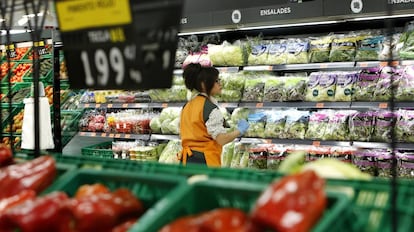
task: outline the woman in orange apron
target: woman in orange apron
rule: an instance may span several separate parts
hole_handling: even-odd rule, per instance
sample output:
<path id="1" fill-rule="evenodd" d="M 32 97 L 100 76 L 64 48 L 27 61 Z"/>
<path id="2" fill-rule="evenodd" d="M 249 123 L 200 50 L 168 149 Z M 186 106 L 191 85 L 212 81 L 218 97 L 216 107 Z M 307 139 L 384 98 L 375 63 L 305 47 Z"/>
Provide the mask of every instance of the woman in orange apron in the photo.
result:
<path id="1" fill-rule="evenodd" d="M 182 151 L 177 155 L 183 164 L 192 163 L 204 164 L 210 167 L 217 167 L 221 166 L 221 158 L 222 146 L 232 141 L 245 133 L 249 126 L 247 120 L 241 120 L 238 122 L 237 129 L 231 132 L 227 132 L 227 130 L 224 126 L 224 118 L 213 96 L 221 93 L 221 86 L 219 76 L 219 71 L 213 67 L 204 67 L 199 64 L 191 64 L 184 69 L 183 75 L 186 87 L 190 90 L 195 90 L 199 93 L 189 101 L 182 109 L 180 121 L 180 134 L 182 145 Z"/>

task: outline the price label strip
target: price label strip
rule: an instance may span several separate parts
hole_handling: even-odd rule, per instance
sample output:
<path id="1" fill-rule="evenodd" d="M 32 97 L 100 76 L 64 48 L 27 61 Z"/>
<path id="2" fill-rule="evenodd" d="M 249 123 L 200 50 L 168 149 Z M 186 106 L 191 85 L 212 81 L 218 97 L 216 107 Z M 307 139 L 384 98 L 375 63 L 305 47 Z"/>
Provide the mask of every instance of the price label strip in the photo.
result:
<path id="1" fill-rule="evenodd" d="M 177 35 L 183 7 L 183 0 L 144 0 L 140 1 L 128 0 L 56 0 L 56 7 L 61 35 L 64 46 L 64 53 L 68 69 L 70 87 L 74 89 L 142 89 L 165 88 L 171 87 L 178 39 Z"/>

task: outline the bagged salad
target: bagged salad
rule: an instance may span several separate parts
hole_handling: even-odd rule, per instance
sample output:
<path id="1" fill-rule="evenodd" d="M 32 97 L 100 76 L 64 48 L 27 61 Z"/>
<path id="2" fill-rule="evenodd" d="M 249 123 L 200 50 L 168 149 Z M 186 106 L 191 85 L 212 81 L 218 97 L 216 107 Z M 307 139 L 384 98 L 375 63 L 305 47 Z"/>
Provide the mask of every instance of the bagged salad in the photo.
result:
<path id="1" fill-rule="evenodd" d="M 265 145 L 260 144 L 258 145 L 250 145 L 249 152 L 248 166 L 249 168 L 258 169 L 267 169 L 267 146 Z"/>
<path id="2" fill-rule="evenodd" d="M 242 98 L 242 101 L 251 102 L 263 102 L 264 89 L 268 74 L 266 73 L 258 73 L 248 78 L 246 78 L 244 90 Z"/>
<path id="3" fill-rule="evenodd" d="M 304 64 L 309 63 L 308 50 L 309 52 L 309 41 L 306 39 L 293 39 L 293 38 L 287 40 L 286 59 L 286 63 L 289 64 Z"/>
<path id="4" fill-rule="evenodd" d="M 403 46 L 400 51 L 399 55 L 401 59 L 414 59 L 414 21 L 410 21 L 406 26 L 403 33 L 400 38 L 400 40 L 403 44 Z"/>
<path id="5" fill-rule="evenodd" d="M 356 49 L 356 39 L 355 34 L 351 34 L 347 35 L 343 34 L 341 35 L 335 35 L 332 41 L 332 42 L 329 59 L 330 62 L 341 62 L 354 61 Z"/>
<path id="6" fill-rule="evenodd" d="M 283 39 L 279 40 L 274 40 L 270 42 L 267 46 L 268 46 L 268 52 L 267 59 L 265 63 L 267 65 L 275 65 L 286 64 L 287 60 L 287 41 Z"/>
<path id="7" fill-rule="evenodd" d="M 357 81 L 359 77 L 359 72 L 357 71 L 352 71 L 350 72 L 338 72 L 336 85 L 335 96 L 335 101 L 340 102 L 347 102 L 352 101 L 354 92 L 355 90 L 354 86 Z"/>
<path id="8" fill-rule="evenodd" d="M 329 126 L 325 132 L 325 134 L 323 138 L 325 140 L 329 140 L 346 141 L 350 139 L 349 135 L 349 118 L 353 115 L 357 113 L 357 111 L 353 110 L 342 110 L 338 111 L 335 111 L 333 115 L 329 118 Z"/>
<path id="9" fill-rule="evenodd" d="M 399 86 L 396 91 L 395 97 L 397 101 L 412 101 L 414 98 L 414 66 L 406 66 L 403 70 L 399 82 Z"/>
<path id="10" fill-rule="evenodd" d="M 305 76 L 288 76 L 283 78 L 284 82 L 284 88 L 282 92 L 282 96 L 281 100 L 284 101 L 303 101 L 305 98 L 305 93 L 307 77 Z"/>
<path id="11" fill-rule="evenodd" d="M 378 79 L 376 87 L 373 94 L 373 101 L 389 101 L 392 97 L 393 85 L 397 91 L 398 84 L 401 78 L 401 77 L 400 73 L 403 72 L 390 67 L 383 67 L 381 71 L 380 78 Z"/>
<path id="12" fill-rule="evenodd" d="M 329 123 L 329 118 L 335 113 L 331 110 L 319 110 L 321 111 L 317 111 L 310 114 L 308 126 L 306 131 L 305 138 L 309 139 L 318 140 L 324 139 L 326 131 L 327 131 L 330 126 Z"/>
<path id="13" fill-rule="evenodd" d="M 379 59 L 379 55 L 383 48 L 383 44 L 385 37 L 381 35 L 379 35 L 379 32 L 369 31 L 367 32 L 361 33 L 357 38 L 356 44 L 356 48 L 355 61 L 376 61 Z"/>
<path id="14" fill-rule="evenodd" d="M 330 53 L 332 40 L 333 40 L 333 36 L 329 35 L 330 36 L 327 36 L 312 38 L 310 40 L 309 59 L 311 63 L 314 63 L 329 62 Z"/>
<path id="15" fill-rule="evenodd" d="M 266 121 L 264 133 L 264 137 L 267 138 L 282 138 L 284 133 L 284 129 L 286 121 L 286 116 L 287 118 L 286 112 L 282 110 L 270 110 L 266 112 Z"/>
<path id="16" fill-rule="evenodd" d="M 372 136 L 372 141 L 385 142 L 391 142 L 392 122 L 394 118 L 394 114 L 392 112 L 388 111 L 376 111 L 378 112 L 374 112 L 374 116 L 375 122 L 374 128 Z"/>
<path id="17" fill-rule="evenodd" d="M 263 40 L 259 37 L 258 38 L 250 40 L 249 43 L 250 46 L 247 63 L 249 65 L 262 65 L 266 64 L 268 55 L 269 44 L 270 42 L 271 41 Z"/>
<path id="18" fill-rule="evenodd" d="M 265 83 L 264 90 L 264 94 L 263 101 L 268 102 L 272 102 L 283 101 L 283 95 L 285 82 L 283 78 L 281 77 L 275 77 L 273 78 L 269 78 Z"/>
<path id="19" fill-rule="evenodd" d="M 287 116 L 284 131 L 283 138 L 290 139 L 304 139 L 308 125 L 309 119 L 309 111 L 289 110 L 286 112 Z"/>
<path id="20" fill-rule="evenodd" d="M 230 167 L 234 152 L 235 143 L 234 141 L 224 145 L 222 150 L 221 159 L 221 166 L 224 167 Z"/>
<path id="21" fill-rule="evenodd" d="M 319 95 L 320 89 L 319 84 L 319 80 L 322 75 L 322 72 L 313 72 L 309 75 L 306 88 L 305 100 L 308 101 L 318 101 L 319 99 Z"/>
<path id="22" fill-rule="evenodd" d="M 402 142 L 414 142 L 414 111 L 410 110 L 405 110 L 401 109 L 396 112 L 395 113 L 395 117 L 396 115 L 397 119 L 395 127 L 395 134 L 397 141 Z"/>
<path id="23" fill-rule="evenodd" d="M 381 68 L 377 67 L 373 67 L 375 68 L 369 68 L 361 70 L 358 81 L 355 85 L 355 91 L 353 97 L 354 97 L 353 101 L 371 101 L 373 100 L 374 92 L 376 91 L 378 80 L 380 79 L 381 73 Z"/>
<path id="24" fill-rule="evenodd" d="M 371 141 L 371 139 L 374 127 L 374 114 L 371 110 L 366 112 L 358 112 L 352 115 L 351 116 L 349 122 L 349 128 L 350 136 L 351 140 L 358 141 Z"/>
<path id="25" fill-rule="evenodd" d="M 260 112 L 255 112 L 251 114 L 248 115 L 248 121 L 250 125 L 245 134 L 243 135 L 246 137 L 251 137 L 264 138 L 265 136 L 264 130 L 265 130 L 266 117 L 266 113 L 263 111 L 258 111 Z"/>

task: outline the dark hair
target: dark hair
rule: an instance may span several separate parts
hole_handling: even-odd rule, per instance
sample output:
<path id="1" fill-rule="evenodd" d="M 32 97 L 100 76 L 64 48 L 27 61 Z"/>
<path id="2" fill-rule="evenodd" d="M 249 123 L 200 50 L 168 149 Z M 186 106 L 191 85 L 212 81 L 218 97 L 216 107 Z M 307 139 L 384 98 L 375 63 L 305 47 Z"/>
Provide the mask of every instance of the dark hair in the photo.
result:
<path id="1" fill-rule="evenodd" d="M 219 75 L 219 71 L 216 68 L 212 67 L 204 67 L 197 63 L 191 63 L 186 66 L 184 70 L 183 75 L 185 82 L 186 87 L 190 90 L 194 89 L 200 92 L 202 92 L 202 83 L 204 83 L 206 93 L 209 95 L 214 85 L 217 80 Z"/>

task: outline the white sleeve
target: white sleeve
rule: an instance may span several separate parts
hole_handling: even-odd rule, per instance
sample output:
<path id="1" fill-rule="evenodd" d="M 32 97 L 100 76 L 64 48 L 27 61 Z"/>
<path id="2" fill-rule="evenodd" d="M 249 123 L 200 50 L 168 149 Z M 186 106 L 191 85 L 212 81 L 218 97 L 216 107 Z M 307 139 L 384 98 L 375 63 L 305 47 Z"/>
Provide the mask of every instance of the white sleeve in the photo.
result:
<path id="1" fill-rule="evenodd" d="M 220 134 L 228 132 L 227 131 L 225 127 L 224 129 L 224 118 L 221 112 L 218 108 L 214 109 L 213 109 L 209 116 L 209 118 L 206 123 L 207 130 L 208 132 L 212 137 L 214 140 Z"/>

